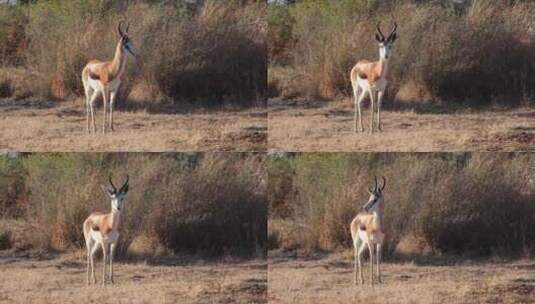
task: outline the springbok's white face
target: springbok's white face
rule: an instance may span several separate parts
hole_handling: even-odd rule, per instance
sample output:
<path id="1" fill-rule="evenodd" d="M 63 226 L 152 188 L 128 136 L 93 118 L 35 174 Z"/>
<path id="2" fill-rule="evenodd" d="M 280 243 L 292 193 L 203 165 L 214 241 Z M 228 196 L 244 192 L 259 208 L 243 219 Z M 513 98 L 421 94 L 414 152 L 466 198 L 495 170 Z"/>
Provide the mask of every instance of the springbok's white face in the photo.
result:
<path id="1" fill-rule="evenodd" d="M 136 53 L 135 49 L 131 40 L 128 36 L 125 35 L 122 39 L 122 45 L 123 49 L 127 51 L 127 52 L 135 58 L 137 57 L 137 53 Z"/>
<path id="2" fill-rule="evenodd" d="M 370 196 L 368 202 L 364 205 L 363 209 L 366 211 L 371 213 L 377 211 L 379 207 L 383 200 L 383 196 L 381 191 L 379 191 L 375 193 L 370 193 Z"/>
<path id="3" fill-rule="evenodd" d="M 383 35 L 380 29 L 380 24 L 377 24 L 377 30 L 375 36 L 376 41 L 377 41 L 379 46 L 380 58 L 385 60 L 389 59 L 394 42 L 397 38 L 397 34 L 396 30 L 398 25 L 394 22 L 393 28 L 390 34 L 386 39 L 384 35 Z"/>
<path id="4" fill-rule="evenodd" d="M 127 193 L 120 193 L 116 194 L 110 195 L 111 199 L 111 203 L 113 211 L 114 210 L 121 211 L 123 208 L 124 199 L 126 194 Z"/>
<path id="5" fill-rule="evenodd" d="M 393 44 L 394 43 L 379 43 L 379 48 L 380 58 L 385 60 L 389 59 L 391 52 Z"/>
<path id="6" fill-rule="evenodd" d="M 383 191 L 386 185 L 386 179 L 384 176 L 382 177 L 383 181 L 382 187 L 381 185 L 380 188 L 377 182 L 377 177 L 375 177 L 375 184 L 374 188 L 369 188 L 368 192 L 370 193 L 370 196 L 367 203 L 362 207 L 364 211 L 372 213 L 378 211 L 379 208 L 383 201 Z"/>
<path id="7" fill-rule="evenodd" d="M 106 188 L 105 186 L 102 186 L 103 190 L 108 194 L 111 200 L 111 204 L 112 210 L 116 211 L 120 211 L 123 209 L 124 201 L 126 195 L 129 189 L 129 178 L 127 174 L 126 180 L 119 190 L 117 190 L 112 181 L 111 176 L 109 178 L 110 188 Z"/>
<path id="8" fill-rule="evenodd" d="M 137 57 L 137 54 L 130 38 L 128 32 L 130 24 L 128 23 L 125 30 L 123 32 L 122 27 L 122 25 L 124 21 L 121 21 L 118 26 L 118 32 L 121 38 L 121 46 L 124 52 L 125 51 L 126 51 L 135 58 Z"/>

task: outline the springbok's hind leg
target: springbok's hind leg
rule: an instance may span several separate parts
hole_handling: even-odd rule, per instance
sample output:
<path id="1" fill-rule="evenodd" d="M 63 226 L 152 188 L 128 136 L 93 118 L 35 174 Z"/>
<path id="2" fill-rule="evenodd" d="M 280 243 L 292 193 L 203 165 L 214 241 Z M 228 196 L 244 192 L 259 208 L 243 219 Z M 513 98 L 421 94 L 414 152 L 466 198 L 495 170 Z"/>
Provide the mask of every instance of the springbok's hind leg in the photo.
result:
<path id="1" fill-rule="evenodd" d="M 86 241 L 87 255 L 87 286 L 88 284 L 89 286 L 91 277 L 90 278 L 91 272 L 91 266 L 90 268 L 91 262 L 91 258 L 92 245 L 90 241 Z"/>
<path id="2" fill-rule="evenodd" d="M 96 284 L 95 270 L 94 266 L 95 254 L 98 249 L 99 246 L 98 245 L 95 241 L 94 243 L 93 241 L 90 253 L 90 263 L 91 269 L 92 283 L 95 284 Z"/>
<path id="3" fill-rule="evenodd" d="M 94 105 L 99 93 L 97 90 L 93 90 L 93 91 L 88 104 L 92 123 L 92 132 L 96 132 L 96 127 L 94 111 Z"/>
<path id="4" fill-rule="evenodd" d="M 86 129 L 87 133 L 90 133 L 90 100 L 92 96 L 92 93 L 90 88 L 85 86 L 87 85 L 84 83 L 85 100 L 86 110 Z"/>
<path id="5" fill-rule="evenodd" d="M 354 285 L 357 285 L 358 283 L 358 274 L 357 276 L 358 270 L 358 241 L 356 240 L 353 241 L 354 249 Z"/>
<path id="6" fill-rule="evenodd" d="M 359 284 L 361 285 L 364 283 L 363 276 L 362 268 L 361 257 L 366 247 L 364 243 L 362 242 L 361 241 L 360 246 L 358 249 L 357 258 L 358 271 L 359 279 Z"/>
<path id="7" fill-rule="evenodd" d="M 357 101 L 358 107 L 358 117 L 359 119 L 358 124 L 358 128 L 360 132 L 363 132 L 364 130 L 362 123 L 362 104 L 365 97 L 367 93 L 368 92 L 360 88 L 360 96 L 359 96 Z"/>
<path id="8" fill-rule="evenodd" d="M 360 132 L 362 131 L 362 127 L 360 102 L 359 87 L 357 82 L 356 81 L 351 83 L 352 84 L 354 101 L 354 126 L 353 124 L 354 129 L 354 133 Z"/>
<path id="9" fill-rule="evenodd" d="M 89 107 L 91 111 L 91 123 L 93 127 L 93 133 L 96 133 L 97 131 L 97 126 L 95 120 L 95 103 L 97 100 L 98 94 L 100 94 L 100 92 L 96 90 L 94 90 L 89 103 Z"/>

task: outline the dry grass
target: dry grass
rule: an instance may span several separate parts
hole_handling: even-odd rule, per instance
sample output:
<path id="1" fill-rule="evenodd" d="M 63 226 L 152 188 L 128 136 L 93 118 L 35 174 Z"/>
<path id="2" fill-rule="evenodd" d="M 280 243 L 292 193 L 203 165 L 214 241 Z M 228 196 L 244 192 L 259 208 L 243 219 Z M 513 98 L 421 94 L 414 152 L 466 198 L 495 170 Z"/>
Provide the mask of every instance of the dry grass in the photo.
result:
<path id="1" fill-rule="evenodd" d="M 372 288 L 368 285 L 354 288 L 352 275 L 353 265 L 349 253 L 345 256 L 330 256 L 316 259 L 290 258 L 282 256 L 270 257 L 268 275 L 269 284 L 268 299 L 271 303 L 396 303 L 532 303 L 535 299 L 535 260 L 531 259 L 514 262 L 493 263 L 489 262 L 480 263 L 468 262 L 448 266 L 428 264 L 419 266 L 414 263 L 383 263 L 383 284 Z M 367 282 L 369 268 L 364 268 L 365 282 Z M 363 264 L 368 267 L 367 260 Z"/>
<path id="2" fill-rule="evenodd" d="M 155 97 L 144 101 L 153 103 L 163 100 L 172 100 L 178 107 L 193 101 L 207 101 L 214 105 L 228 103 L 244 106 L 252 106 L 264 104 L 266 73 L 265 35 L 266 29 L 265 15 L 266 4 L 261 2 L 246 4 L 208 0 L 200 2 L 180 1 L 142 1 L 135 2 L 76 0 L 72 1 L 49 1 L 32 3 L 24 8 L 28 20 L 22 29 L 26 34 L 29 48 L 24 52 L 27 60 L 25 67 L 37 71 L 39 75 L 38 81 L 34 82 L 32 89 L 40 96 L 64 99 L 70 96 L 83 94 L 80 74 L 85 64 L 91 59 L 110 60 L 118 40 L 116 29 L 118 20 L 125 19 L 131 21 L 132 27 L 129 34 L 138 54 L 137 64 L 129 63 L 127 69 L 128 83 L 120 94 L 127 97 L 130 90 L 143 84 L 148 85 L 147 95 Z"/>
<path id="3" fill-rule="evenodd" d="M 353 109 L 351 103 L 347 100 L 332 103 L 271 100 L 269 110 L 269 149 L 277 151 L 301 151 L 305 152 L 324 151 L 401 151 L 405 152 L 414 151 L 425 152 L 440 151 L 522 151 L 535 149 L 535 111 L 528 108 L 509 110 L 460 111 L 453 113 L 444 113 L 443 110 L 424 109 L 419 113 L 421 106 L 415 105 L 415 110 L 382 110 L 382 116 L 385 132 L 371 136 L 367 133 L 353 134 Z M 369 126 L 369 108 L 365 106 L 363 125 L 366 130 Z"/>
<path id="4" fill-rule="evenodd" d="M 265 151 L 267 143 L 267 113 L 262 107 L 243 110 L 209 110 L 178 114 L 152 113 L 143 110 L 133 111 L 116 111 L 114 116 L 116 132 L 111 135 L 87 135 L 86 127 L 85 107 L 78 101 L 59 103 L 44 101 L 35 102 L 27 101 L 12 102 L 7 101 L 0 103 L 0 127 L 3 131 L 0 136 L 0 150 L 45 152 L 56 151 L 226 151 Z M 102 116 L 102 109 L 97 109 L 96 117 L 97 129 L 101 130 Z"/>
<path id="5" fill-rule="evenodd" d="M 120 228 L 121 240 L 117 248 L 117 256 L 150 256 L 173 252 L 187 253 L 206 256 L 265 256 L 267 199 L 265 189 L 265 171 L 263 154 L 249 153 L 166 153 L 162 154 L 150 153 L 39 153 L 20 155 L 16 158 L 0 158 L 0 201 L 15 212 L 0 215 L 0 247 L 19 251 L 31 248 L 38 250 L 67 252 L 85 247 L 81 224 L 92 211 L 110 212 L 110 199 L 98 185 L 107 185 L 107 178 L 111 173 L 117 181 L 128 173 L 130 177 L 130 187 L 122 213 Z"/>
<path id="6" fill-rule="evenodd" d="M 269 12 L 270 38 L 269 56 L 270 64 L 290 69 L 297 79 L 289 84 L 275 74 L 270 79 L 270 89 L 279 88 L 282 96 L 290 88 L 301 96 L 315 96 L 331 100 L 340 95 L 351 96 L 351 90 L 348 75 L 355 63 L 360 59 L 376 60 L 378 56 L 377 45 L 373 38 L 376 23 L 383 20 L 383 28 L 387 28 L 390 20 L 395 19 L 399 25 L 398 31 L 399 37 L 394 46 L 387 77 L 390 82 L 386 97 L 394 97 L 402 87 L 412 82 L 427 89 L 433 98 L 447 103 L 462 102 L 470 106 L 499 102 L 512 107 L 533 99 L 535 93 L 531 84 L 535 76 L 535 68 L 524 64 L 535 50 L 532 21 L 529 16 L 535 12 L 535 4 L 527 1 L 467 1 L 456 5 L 451 1 L 411 0 L 376 0 L 364 1 L 346 0 L 332 1 L 320 0 L 316 1 L 299 1 L 289 6 L 271 7 Z"/>
<path id="7" fill-rule="evenodd" d="M 384 223 L 383 228 L 386 233 L 383 255 L 388 258 L 397 254 L 431 254 L 435 255 L 454 254 L 473 257 L 494 256 L 525 257 L 532 253 L 535 235 L 530 228 L 535 226 L 535 219 L 526 215 L 535 213 L 533 202 L 535 198 L 534 160 L 533 153 L 360 153 L 297 153 L 273 158 L 269 165 L 269 194 L 268 244 L 271 249 L 278 248 L 285 250 L 300 249 L 310 252 L 324 251 L 335 252 L 353 247 L 348 226 L 370 196 L 366 188 L 373 184 L 373 176 L 386 176 L 387 185 L 384 191 Z"/>
<path id="8" fill-rule="evenodd" d="M 183 259 L 166 259 L 156 263 L 116 263 L 115 272 L 116 285 L 112 286 L 87 286 L 85 274 L 86 268 L 85 259 L 81 253 L 77 255 L 65 255 L 51 258 L 36 258 L 4 256 L 0 250 L 0 302 L 5 303 L 173 303 L 266 303 L 267 283 L 267 267 L 265 259 L 241 262 L 188 262 Z M 102 262 L 98 259 L 96 271 L 98 283 L 101 281 Z"/>

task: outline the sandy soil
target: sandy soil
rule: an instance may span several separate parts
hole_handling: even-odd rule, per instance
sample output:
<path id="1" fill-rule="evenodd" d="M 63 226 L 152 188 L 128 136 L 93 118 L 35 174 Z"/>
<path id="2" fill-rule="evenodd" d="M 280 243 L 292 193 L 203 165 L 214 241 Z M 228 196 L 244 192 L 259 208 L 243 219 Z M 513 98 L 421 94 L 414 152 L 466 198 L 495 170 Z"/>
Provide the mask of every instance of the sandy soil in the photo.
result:
<path id="1" fill-rule="evenodd" d="M 288 101 L 274 100 L 269 101 L 268 145 L 270 151 L 303 151 L 307 152 L 326 151 L 398 151 L 403 152 L 418 151 L 422 152 L 433 151 L 518 151 L 535 150 L 535 109 L 496 110 L 474 111 L 462 110 L 448 113 L 443 109 L 419 105 L 409 106 L 395 110 L 382 110 L 384 132 L 372 134 L 366 133 L 353 133 L 353 111 L 351 100 L 347 100 L 335 102 Z M 366 131 L 369 126 L 369 108 L 365 107 L 363 124 Z"/>
<path id="2" fill-rule="evenodd" d="M 190 264 L 175 260 L 167 260 L 160 264 L 141 263 L 117 263 L 115 269 L 115 286 L 87 286 L 85 279 L 85 263 L 82 256 L 62 256 L 42 259 L 0 256 L 0 303 L 230 303 L 267 303 L 267 265 L 265 260 L 241 262 L 198 262 Z M 96 271 L 99 283 L 101 278 L 102 265 L 100 259 Z"/>
<path id="3" fill-rule="evenodd" d="M 313 259 L 281 257 L 270 257 L 268 275 L 268 303 L 365 303 L 369 304 L 376 303 L 535 303 L 535 260 L 524 260 L 515 262 L 495 263 L 483 263 L 465 262 L 460 265 L 419 265 L 415 263 L 383 263 L 383 284 L 372 287 L 368 284 L 360 286 L 353 286 L 352 268 L 353 266 L 349 254 L 345 257 L 335 255 Z M 368 278 L 369 264 L 366 263 L 364 275 L 365 283 Z"/>
<path id="4" fill-rule="evenodd" d="M 114 111 L 114 119 L 115 133 L 108 135 L 86 133 L 86 124 L 85 109 L 79 100 L 66 102 L 28 101 L 0 101 L 0 150 L 45 152 L 56 151 L 128 151 L 132 152 L 143 151 L 265 151 L 267 144 L 267 111 L 262 108 L 242 110 L 197 111 L 188 113 L 169 114 L 165 111 L 157 112 L 150 112 L 143 110 L 122 110 Z M 102 118 L 102 109 L 98 108 L 96 118 L 97 130 L 101 130 Z"/>

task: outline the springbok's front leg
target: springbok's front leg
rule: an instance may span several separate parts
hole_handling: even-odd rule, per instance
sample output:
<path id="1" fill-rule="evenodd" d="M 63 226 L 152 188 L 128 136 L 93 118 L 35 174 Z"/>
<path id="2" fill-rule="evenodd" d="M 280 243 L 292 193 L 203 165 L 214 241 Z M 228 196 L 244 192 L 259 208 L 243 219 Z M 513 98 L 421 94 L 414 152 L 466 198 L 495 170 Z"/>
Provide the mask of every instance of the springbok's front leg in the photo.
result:
<path id="1" fill-rule="evenodd" d="M 113 243 L 110 246 L 110 258 L 109 256 L 110 262 L 110 280 L 111 284 L 114 284 L 114 276 L 113 265 L 113 261 L 114 253 L 116 245 L 117 244 Z"/>
<path id="2" fill-rule="evenodd" d="M 112 132 L 114 131 L 113 124 L 113 110 L 116 97 L 117 93 L 115 91 L 111 91 L 113 92 L 110 92 L 110 111 L 109 124 L 109 128 L 110 132 Z"/>
<path id="3" fill-rule="evenodd" d="M 109 97 L 109 93 L 107 89 L 103 89 L 102 91 L 103 103 L 103 131 L 102 129 L 103 134 L 105 134 L 107 130 L 106 122 L 107 118 L 107 105 Z"/>
<path id="4" fill-rule="evenodd" d="M 369 133 L 373 133 L 374 131 L 373 127 L 374 125 L 374 105 L 375 103 L 374 96 L 375 98 L 374 93 L 375 93 L 374 90 L 370 89 L 369 93 L 370 95 L 371 118 L 370 123 L 370 128 Z"/>
<path id="5" fill-rule="evenodd" d="M 380 90 L 382 91 L 378 91 L 378 95 L 377 116 L 377 121 L 378 131 L 382 131 L 381 116 L 381 109 L 384 93 L 384 91 Z"/>
<path id="6" fill-rule="evenodd" d="M 103 242 L 102 246 L 103 254 L 103 272 L 102 281 L 102 285 L 105 286 L 107 282 L 106 281 L 106 268 L 108 252 L 107 251 L 107 244 L 106 246 Z"/>
<path id="7" fill-rule="evenodd" d="M 368 244 L 369 253 L 370 259 L 370 280 L 372 287 L 374 284 L 373 276 L 374 270 L 374 266 L 373 268 L 374 262 L 374 258 L 373 245 L 369 243 Z"/>
<path id="8" fill-rule="evenodd" d="M 376 246 L 376 260 L 377 274 L 378 282 L 381 283 L 382 283 L 380 268 L 381 258 L 381 245 L 379 242 Z"/>

